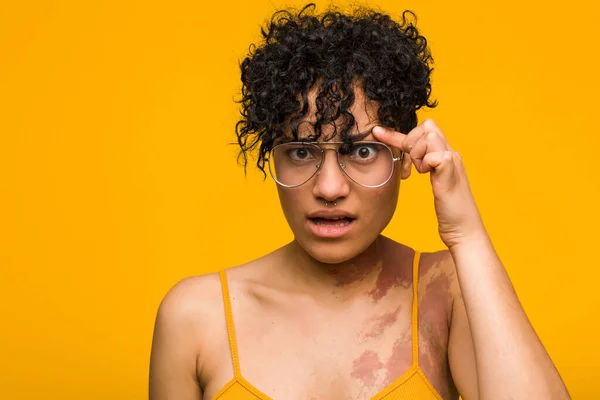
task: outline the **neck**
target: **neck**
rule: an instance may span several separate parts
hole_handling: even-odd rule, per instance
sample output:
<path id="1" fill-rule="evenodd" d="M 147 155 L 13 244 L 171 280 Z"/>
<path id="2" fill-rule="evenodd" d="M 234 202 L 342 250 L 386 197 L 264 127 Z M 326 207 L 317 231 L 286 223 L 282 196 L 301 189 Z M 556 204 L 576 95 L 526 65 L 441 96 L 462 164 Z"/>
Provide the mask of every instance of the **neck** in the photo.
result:
<path id="1" fill-rule="evenodd" d="M 316 294 L 320 292 L 334 295 L 337 299 L 346 300 L 373 290 L 376 286 L 381 274 L 386 268 L 385 244 L 386 238 L 379 236 L 368 248 L 353 258 L 337 264 L 329 264 L 318 261 L 309 255 L 295 240 L 287 246 L 285 258 L 289 260 L 294 260 L 294 263 L 285 263 L 290 267 L 285 270 L 291 281 L 306 287 L 306 291 Z"/>

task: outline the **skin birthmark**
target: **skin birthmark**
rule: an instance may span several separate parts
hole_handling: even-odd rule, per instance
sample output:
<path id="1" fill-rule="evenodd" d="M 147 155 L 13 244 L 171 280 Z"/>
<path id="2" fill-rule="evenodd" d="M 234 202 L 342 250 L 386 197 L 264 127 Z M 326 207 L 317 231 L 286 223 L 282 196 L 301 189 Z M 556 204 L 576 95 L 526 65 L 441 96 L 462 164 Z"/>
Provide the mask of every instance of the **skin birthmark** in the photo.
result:
<path id="1" fill-rule="evenodd" d="M 436 339 L 440 339 L 445 334 L 447 334 L 448 326 L 448 308 L 449 304 L 448 300 L 450 296 L 450 278 L 446 272 L 441 272 L 433 277 L 426 287 L 424 295 L 420 306 L 421 312 L 428 317 L 424 319 L 435 325 L 437 329 L 432 330 Z"/>
<path id="2" fill-rule="evenodd" d="M 412 251 L 404 248 L 395 244 L 385 244 L 389 251 L 384 252 L 385 256 L 383 260 L 382 266 L 376 281 L 375 288 L 368 292 L 374 302 L 377 302 L 387 295 L 389 290 L 394 287 L 401 286 L 405 288 L 410 288 L 412 281 L 412 263 L 404 263 L 398 260 L 403 260 L 412 259 Z M 410 255 L 406 253 L 410 251 Z"/>
<path id="3" fill-rule="evenodd" d="M 420 349 L 420 365 L 425 373 L 431 380 L 435 388 L 442 394 L 446 394 L 454 390 L 445 383 L 451 381 L 450 373 L 447 358 L 449 327 L 449 313 L 451 282 L 455 275 L 439 269 L 435 266 L 432 270 L 431 280 L 427 283 L 420 306 L 420 311 L 423 317 L 421 327 L 424 339 Z"/>
<path id="4" fill-rule="evenodd" d="M 336 279 L 336 283 L 337 287 L 349 285 L 356 282 L 362 281 L 369 272 L 369 268 L 361 268 L 355 265 L 353 265 L 342 270 L 338 269 L 334 269 L 327 272 Z"/>
<path id="5" fill-rule="evenodd" d="M 389 384 L 398 378 L 410 368 L 412 360 L 411 342 L 404 339 L 397 339 L 393 346 L 391 354 L 385 364 L 380 361 L 378 354 L 371 350 L 366 351 L 357 359 L 353 363 L 353 369 L 351 377 L 361 382 L 363 387 L 370 388 Z"/>
<path id="6" fill-rule="evenodd" d="M 377 378 L 376 372 L 384 367 L 376 353 L 370 350 L 364 352 L 360 357 L 353 362 L 353 369 L 351 375 L 351 377 L 362 382 L 363 386 L 370 387 L 376 384 Z"/>
<path id="7" fill-rule="evenodd" d="M 426 276 L 430 270 L 433 270 L 437 268 L 449 257 L 450 257 L 448 251 L 440 251 L 433 253 L 423 253 L 421 257 L 422 262 L 419 267 L 420 276 Z"/>
<path id="8" fill-rule="evenodd" d="M 392 353 L 385 366 L 386 372 L 386 380 L 388 384 L 392 382 L 406 372 L 410 366 L 412 359 L 412 353 L 411 351 L 412 347 L 408 347 L 404 342 L 399 339 L 393 345 Z"/>
<path id="9" fill-rule="evenodd" d="M 402 307 L 398 306 L 394 311 L 388 312 L 378 317 L 373 318 L 373 324 L 370 330 L 363 335 L 363 339 L 365 340 L 379 337 L 385 330 L 394 324 L 397 320 Z"/>
<path id="10" fill-rule="evenodd" d="M 354 283 L 363 281 L 367 276 L 377 269 L 382 262 L 378 257 L 376 249 L 378 245 L 375 245 L 374 250 L 368 251 L 361 255 L 360 259 L 356 259 L 353 264 L 340 268 L 334 265 L 327 268 L 326 271 L 331 277 L 335 279 L 336 286 L 340 287 L 350 285 Z"/>
<path id="11" fill-rule="evenodd" d="M 451 290 L 452 282 L 455 278 L 455 274 L 447 271 L 441 266 L 444 257 L 449 255 L 445 252 L 434 255 L 430 261 L 434 265 L 429 269 L 430 273 L 427 278 L 429 281 L 426 285 L 420 305 L 420 311 L 423 315 L 422 319 L 424 330 L 429 333 L 429 338 L 432 344 L 447 341 L 448 337 L 451 296 Z"/>

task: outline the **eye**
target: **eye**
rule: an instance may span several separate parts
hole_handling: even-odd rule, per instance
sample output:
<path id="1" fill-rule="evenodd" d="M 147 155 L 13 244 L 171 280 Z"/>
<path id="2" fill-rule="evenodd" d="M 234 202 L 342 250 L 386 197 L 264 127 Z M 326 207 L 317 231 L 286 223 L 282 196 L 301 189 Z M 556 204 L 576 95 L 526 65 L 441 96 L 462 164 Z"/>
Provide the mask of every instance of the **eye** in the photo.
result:
<path id="1" fill-rule="evenodd" d="M 378 149 L 373 145 L 356 145 L 352 152 L 352 158 L 358 159 L 362 161 L 366 161 L 374 159 L 377 155 Z"/>
<path id="2" fill-rule="evenodd" d="M 311 148 L 310 146 L 295 144 L 289 144 L 284 146 L 285 150 L 285 154 L 286 158 L 292 162 L 296 163 L 309 162 L 313 162 L 317 157 L 315 149 Z"/>
<path id="3" fill-rule="evenodd" d="M 370 148 L 366 147 L 362 146 L 364 147 L 359 147 L 357 151 L 357 155 L 361 158 L 367 158 L 371 155 L 372 151 Z"/>
<path id="4" fill-rule="evenodd" d="M 299 149 L 295 149 L 291 150 L 290 154 L 293 158 L 300 159 L 304 159 L 308 157 L 309 155 L 309 151 L 305 148 L 297 148 Z"/>

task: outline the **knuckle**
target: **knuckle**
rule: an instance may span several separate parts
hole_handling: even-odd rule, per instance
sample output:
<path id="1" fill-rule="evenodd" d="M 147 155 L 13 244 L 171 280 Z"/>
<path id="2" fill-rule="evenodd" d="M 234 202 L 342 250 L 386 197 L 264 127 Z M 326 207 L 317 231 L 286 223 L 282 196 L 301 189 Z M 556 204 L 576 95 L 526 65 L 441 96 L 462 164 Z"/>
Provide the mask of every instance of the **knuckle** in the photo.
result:
<path id="1" fill-rule="evenodd" d="M 429 129 L 433 129 L 437 128 L 437 126 L 433 120 L 434 119 L 428 118 L 423 121 L 423 125 L 424 127 Z"/>
<path id="2" fill-rule="evenodd" d="M 433 131 L 431 131 L 427 133 L 425 138 L 429 141 L 431 140 L 435 140 L 438 136 L 437 132 Z"/>

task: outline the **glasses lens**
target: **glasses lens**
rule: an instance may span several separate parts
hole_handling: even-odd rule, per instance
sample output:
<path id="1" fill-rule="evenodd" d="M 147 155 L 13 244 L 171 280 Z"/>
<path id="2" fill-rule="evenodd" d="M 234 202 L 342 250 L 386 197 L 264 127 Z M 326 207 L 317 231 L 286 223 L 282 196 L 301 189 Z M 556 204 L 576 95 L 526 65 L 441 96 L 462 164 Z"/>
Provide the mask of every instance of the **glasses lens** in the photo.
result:
<path id="1" fill-rule="evenodd" d="M 275 146 L 271 152 L 271 159 L 269 163 L 269 168 L 274 179 L 279 183 L 286 186 L 297 186 L 302 184 L 309 180 L 316 172 L 321 161 L 322 153 L 319 147 L 315 145 L 300 143 L 286 143 Z"/>
<path id="2" fill-rule="evenodd" d="M 347 148 L 342 147 L 339 151 L 339 160 L 345 173 L 353 180 L 359 184 L 365 186 L 378 186 L 383 184 L 388 181 L 392 174 L 394 165 L 393 154 L 390 148 L 379 142 L 357 142 Z"/>
<path id="3" fill-rule="evenodd" d="M 390 148 L 379 142 L 366 142 L 356 142 L 351 145 L 342 144 L 338 151 L 338 159 L 345 174 L 358 184 L 368 187 L 377 187 L 382 185 L 390 179 L 394 168 L 394 157 Z M 292 187 L 301 185 L 311 179 L 317 171 L 322 161 L 323 152 L 319 146 L 312 144 L 295 142 L 277 145 L 271 151 L 269 167 L 272 176 L 279 184 Z"/>

